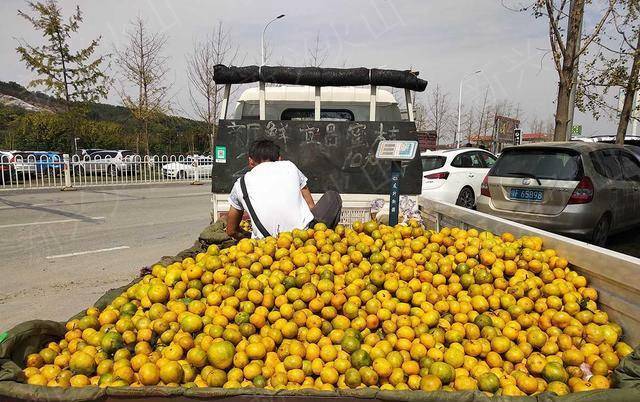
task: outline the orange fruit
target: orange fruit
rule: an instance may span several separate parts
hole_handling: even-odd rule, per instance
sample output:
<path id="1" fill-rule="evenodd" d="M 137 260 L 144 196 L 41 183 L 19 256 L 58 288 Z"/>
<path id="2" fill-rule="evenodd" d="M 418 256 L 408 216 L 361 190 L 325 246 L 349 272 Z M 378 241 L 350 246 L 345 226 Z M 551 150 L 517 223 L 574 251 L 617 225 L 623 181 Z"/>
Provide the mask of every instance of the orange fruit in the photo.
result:
<path id="1" fill-rule="evenodd" d="M 179 384 L 183 380 L 184 376 L 184 370 L 180 364 L 176 361 L 168 361 L 160 368 L 159 372 L 159 376 L 162 381 L 166 384 Z"/>
<path id="2" fill-rule="evenodd" d="M 434 391 L 438 390 L 443 387 L 442 386 L 442 382 L 438 376 L 434 375 L 427 375 L 423 377 L 422 377 L 420 381 L 420 389 L 423 391 Z"/>
<path id="3" fill-rule="evenodd" d="M 483 374 L 478 378 L 478 388 L 483 391 L 493 393 L 497 392 L 500 387 L 500 382 L 498 377 L 495 373 L 487 372 Z"/>
<path id="4" fill-rule="evenodd" d="M 534 377 L 524 374 L 526 375 L 521 375 L 517 377 L 516 384 L 519 389 L 528 394 L 532 394 L 538 390 L 538 381 Z"/>
<path id="5" fill-rule="evenodd" d="M 220 341 L 212 344 L 207 351 L 207 355 L 209 363 L 216 368 L 220 369 L 224 369 L 228 368 L 232 364 L 235 352 L 235 347 L 231 342 L 225 341 Z"/>
<path id="6" fill-rule="evenodd" d="M 602 375 L 594 375 L 589 378 L 589 382 L 593 385 L 594 388 L 599 389 L 606 389 L 610 388 L 610 382 L 608 378 Z"/>
<path id="7" fill-rule="evenodd" d="M 89 354 L 82 351 L 78 351 L 72 355 L 69 364 L 70 370 L 76 374 L 83 374 L 88 376 L 93 374 L 95 370 L 96 366 L 95 362 L 94 357 Z"/>

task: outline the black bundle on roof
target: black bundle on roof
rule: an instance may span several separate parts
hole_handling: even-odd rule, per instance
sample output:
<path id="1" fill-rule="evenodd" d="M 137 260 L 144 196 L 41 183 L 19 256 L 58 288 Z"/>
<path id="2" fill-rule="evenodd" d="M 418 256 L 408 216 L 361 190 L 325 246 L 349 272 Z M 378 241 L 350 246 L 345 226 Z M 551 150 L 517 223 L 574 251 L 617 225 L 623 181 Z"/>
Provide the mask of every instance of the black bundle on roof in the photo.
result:
<path id="1" fill-rule="evenodd" d="M 367 85 L 388 86 L 408 89 L 416 91 L 424 91 L 427 85 L 427 81 L 417 78 L 418 73 L 410 71 L 358 68 L 330 68 L 308 67 L 295 67 L 249 66 L 239 67 L 220 65 L 215 65 L 214 70 L 215 81 L 219 84 L 242 84 L 260 81 L 279 84 L 317 86 L 356 86 Z"/>

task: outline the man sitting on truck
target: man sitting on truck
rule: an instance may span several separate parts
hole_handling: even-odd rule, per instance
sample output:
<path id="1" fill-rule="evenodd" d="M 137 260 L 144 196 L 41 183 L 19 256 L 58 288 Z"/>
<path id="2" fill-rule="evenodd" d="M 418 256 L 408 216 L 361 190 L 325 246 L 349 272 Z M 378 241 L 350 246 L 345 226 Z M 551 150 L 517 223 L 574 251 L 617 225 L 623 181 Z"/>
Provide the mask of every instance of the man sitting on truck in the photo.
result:
<path id="1" fill-rule="evenodd" d="M 322 222 L 332 229 L 339 223 L 342 205 L 341 195 L 334 191 L 328 191 L 315 203 L 307 184 L 307 177 L 290 161 L 282 160 L 279 147 L 273 140 L 254 140 L 249 151 L 249 171 L 234 184 L 228 200 L 230 205 L 227 221 L 227 234 L 237 239 L 245 236 L 239 226 L 245 210 L 251 218 L 254 238 L 261 238 L 269 236 L 276 236 L 280 233 L 309 227 Z"/>

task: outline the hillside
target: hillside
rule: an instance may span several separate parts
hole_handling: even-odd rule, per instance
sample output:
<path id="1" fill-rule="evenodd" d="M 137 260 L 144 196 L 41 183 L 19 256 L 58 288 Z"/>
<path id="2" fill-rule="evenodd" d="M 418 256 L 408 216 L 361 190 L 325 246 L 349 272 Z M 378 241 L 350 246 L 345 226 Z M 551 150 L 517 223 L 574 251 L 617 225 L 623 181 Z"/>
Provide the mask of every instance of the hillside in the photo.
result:
<path id="1" fill-rule="evenodd" d="M 51 150 L 73 152 L 73 138 L 79 138 L 77 145 L 81 148 L 131 149 L 144 154 L 147 142 L 142 137 L 138 122 L 134 119 L 128 109 L 121 106 L 101 103 L 92 103 L 79 105 L 71 112 L 67 112 L 62 102 L 41 92 L 31 91 L 14 82 L 0 82 L 0 149 Z M 207 152 L 209 148 L 208 130 L 206 123 L 176 116 L 162 115 L 150 124 L 149 151 L 154 154 L 199 153 Z"/>
<path id="2" fill-rule="evenodd" d="M 31 111 L 35 110 L 50 111 L 54 112 L 63 110 L 62 104 L 55 99 L 41 92 L 33 92 L 14 82 L 6 82 L 0 81 L 0 106 L 11 106 Z"/>

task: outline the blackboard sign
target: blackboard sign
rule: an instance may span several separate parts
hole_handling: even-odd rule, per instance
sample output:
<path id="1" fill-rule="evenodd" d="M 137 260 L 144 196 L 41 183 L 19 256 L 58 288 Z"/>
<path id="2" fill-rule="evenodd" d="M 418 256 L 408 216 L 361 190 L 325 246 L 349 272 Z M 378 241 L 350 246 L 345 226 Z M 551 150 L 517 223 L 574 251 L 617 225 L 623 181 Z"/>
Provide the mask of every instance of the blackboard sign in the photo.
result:
<path id="1" fill-rule="evenodd" d="M 248 149 L 253 140 L 265 138 L 273 140 L 280 145 L 284 159 L 293 161 L 309 180 L 308 184 L 312 192 L 321 193 L 330 190 L 335 190 L 343 194 L 388 194 L 390 182 L 390 161 L 376 160 L 375 155 L 378 143 L 382 140 L 417 140 L 415 123 L 406 121 L 396 122 L 287 121 L 221 120 L 216 147 L 226 147 L 226 158 L 224 163 L 215 161 L 212 170 L 212 192 L 217 193 L 228 193 L 237 179 L 248 170 Z M 417 154 L 413 160 L 402 164 L 401 194 L 415 195 L 420 193 L 422 172 L 420 158 Z"/>

